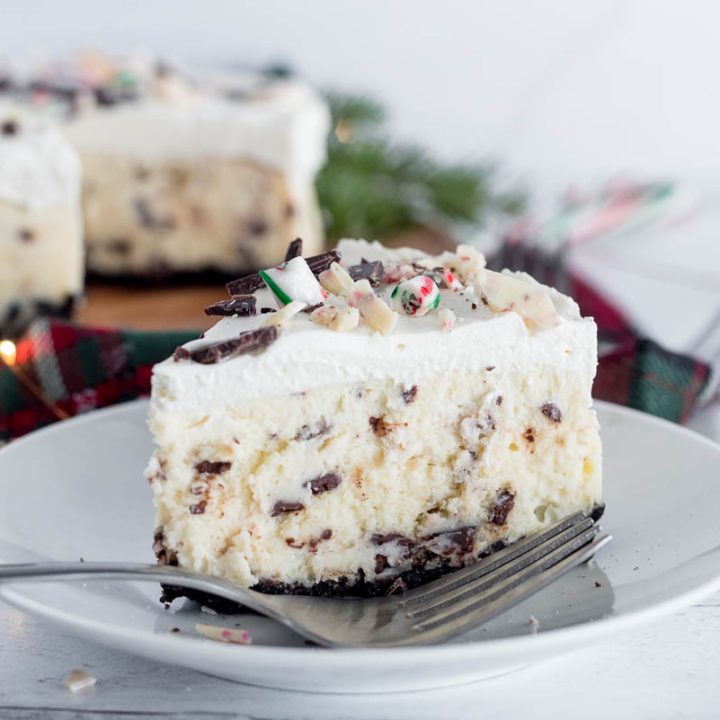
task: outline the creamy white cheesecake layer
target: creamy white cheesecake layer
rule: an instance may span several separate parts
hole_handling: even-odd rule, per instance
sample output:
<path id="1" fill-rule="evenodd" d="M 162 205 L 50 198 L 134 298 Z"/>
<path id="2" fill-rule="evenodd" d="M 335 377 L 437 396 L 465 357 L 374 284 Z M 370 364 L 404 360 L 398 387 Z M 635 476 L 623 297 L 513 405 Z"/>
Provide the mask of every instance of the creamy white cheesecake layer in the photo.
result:
<path id="1" fill-rule="evenodd" d="M 60 133 L 44 120 L 12 106 L 0 106 L 0 328 L 14 332 L 27 322 L 39 306 L 62 306 L 70 298 L 82 294 L 84 271 L 83 227 L 80 206 L 81 169 L 77 155 Z"/>
<path id="2" fill-rule="evenodd" d="M 261 352 L 207 365 L 169 360 L 155 367 L 150 422 L 158 449 L 148 472 L 157 505 L 156 523 L 166 558 L 176 557 L 181 565 L 232 578 L 246 586 L 259 582 L 306 586 L 327 580 L 385 582 L 418 562 L 431 569 L 441 562 L 467 563 L 498 540 L 510 542 L 578 509 L 589 511 L 601 502 L 601 447 L 590 395 L 596 362 L 596 329 L 592 320 L 580 318 L 576 304 L 552 290 L 558 325 L 531 333 L 517 312 L 493 313 L 470 291 L 441 290 L 440 307 L 452 309 L 458 319 L 451 332 L 441 332 L 437 311 L 420 318 L 401 315 L 393 333 L 385 337 L 362 325 L 349 333 L 332 332 L 300 312 L 282 329 L 277 340 Z M 391 253 L 377 246 L 356 242 L 340 244 L 348 266 L 364 258 L 393 262 L 418 256 L 412 251 Z M 186 346 L 189 350 L 260 326 L 268 316 L 223 319 L 204 338 Z M 256 292 L 258 308 L 275 306 L 272 295 Z M 392 286 L 376 290 L 387 299 Z"/>

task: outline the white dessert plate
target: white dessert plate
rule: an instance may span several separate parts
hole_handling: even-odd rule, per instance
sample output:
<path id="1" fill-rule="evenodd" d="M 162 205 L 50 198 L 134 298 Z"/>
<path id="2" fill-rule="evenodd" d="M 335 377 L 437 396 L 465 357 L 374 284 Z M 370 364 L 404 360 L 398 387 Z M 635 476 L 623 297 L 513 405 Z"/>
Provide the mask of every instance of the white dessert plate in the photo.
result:
<path id="1" fill-rule="evenodd" d="M 69 583 L 6 585 L 0 588 L 2 599 L 98 642 L 145 657 L 256 685 L 319 692 L 358 692 L 403 691 L 460 684 L 506 672 L 623 633 L 685 607 L 720 589 L 720 446 L 672 424 L 624 408 L 598 403 L 605 451 L 605 497 L 608 509 L 601 523 L 615 538 L 590 565 L 581 567 L 486 626 L 446 645 L 422 648 L 375 650 L 329 650 L 313 647 L 269 619 L 252 615 L 210 616 L 189 602 L 177 601 L 169 611 L 158 604 L 159 586 L 147 583 Z M 40 559 L 152 561 L 153 513 L 151 495 L 142 473 L 152 448 L 145 422 L 147 402 L 138 401 L 71 420 L 33 434 L 0 450 L 0 562 L 20 562 Z M 195 623 L 241 625 L 252 633 L 252 646 L 218 643 L 196 634 Z"/>

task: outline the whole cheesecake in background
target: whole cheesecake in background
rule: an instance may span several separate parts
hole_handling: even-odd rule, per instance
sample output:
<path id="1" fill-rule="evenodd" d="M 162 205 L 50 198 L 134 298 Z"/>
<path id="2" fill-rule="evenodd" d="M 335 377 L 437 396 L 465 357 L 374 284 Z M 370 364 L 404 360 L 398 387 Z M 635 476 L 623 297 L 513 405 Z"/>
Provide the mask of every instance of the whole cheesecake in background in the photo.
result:
<path id="1" fill-rule="evenodd" d="M 86 53 L 71 63 L 57 63 L 25 80 L 7 84 L 6 90 L 37 106 L 46 106 L 63 120 L 63 131 L 81 155 L 84 173 L 83 199 L 89 272 L 104 276 L 165 277 L 209 272 L 235 274 L 280 262 L 288 242 L 301 233 L 310 249 L 321 249 L 322 227 L 314 189 L 314 175 L 323 163 L 330 116 L 318 93 L 300 81 L 255 73 L 207 74 L 171 68 L 151 58 L 139 57 L 118 61 L 97 53 Z"/>
<path id="2" fill-rule="evenodd" d="M 83 292 L 84 262 L 82 217 L 80 203 L 81 181 L 81 165 L 75 150 L 46 119 L 27 112 L 11 104 L 0 103 L 0 335 L 5 337 L 18 335 L 38 315 L 68 316 L 75 302 Z"/>
<path id="3" fill-rule="evenodd" d="M 602 510 L 600 438 L 590 393 L 596 366 L 596 328 L 592 319 L 582 318 L 574 301 L 522 274 L 488 272 L 481 254 L 468 246 L 433 257 L 411 249 L 393 251 L 362 241 L 341 241 L 337 251 L 302 259 L 299 241 L 290 246 L 285 264 L 229 283 L 231 297 L 208 308 L 207 313 L 226 316 L 200 339 L 189 343 L 154 368 L 150 424 L 157 448 L 147 472 L 156 503 L 155 551 L 160 561 L 205 572 L 268 592 L 371 595 L 413 585 L 468 563 L 579 510 L 595 515 Z M 185 593 L 170 587 L 166 599 Z"/>

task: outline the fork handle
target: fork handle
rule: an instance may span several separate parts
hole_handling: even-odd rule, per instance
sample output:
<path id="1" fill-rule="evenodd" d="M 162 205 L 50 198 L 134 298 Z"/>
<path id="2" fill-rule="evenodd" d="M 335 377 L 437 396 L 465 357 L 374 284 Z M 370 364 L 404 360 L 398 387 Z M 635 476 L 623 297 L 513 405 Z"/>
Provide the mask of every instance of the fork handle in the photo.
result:
<path id="1" fill-rule="evenodd" d="M 259 594 L 219 578 L 198 573 L 172 566 L 121 562 L 72 562 L 59 561 L 55 562 L 8 564 L 0 564 L 0 584 L 14 581 L 31 582 L 49 582 L 61 580 L 107 580 L 152 581 L 167 584 L 172 584 L 213 594 L 244 605 L 264 614 L 271 614 L 272 610 L 262 600 Z"/>

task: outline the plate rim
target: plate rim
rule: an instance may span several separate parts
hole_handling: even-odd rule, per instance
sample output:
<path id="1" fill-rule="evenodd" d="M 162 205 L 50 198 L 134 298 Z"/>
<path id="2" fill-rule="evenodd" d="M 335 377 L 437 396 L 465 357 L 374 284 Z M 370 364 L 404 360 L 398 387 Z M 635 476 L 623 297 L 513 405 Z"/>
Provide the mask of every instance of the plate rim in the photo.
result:
<path id="1" fill-rule="evenodd" d="M 401 659 L 432 652 L 433 658 L 442 659 L 447 655 L 469 653 L 475 658 L 496 655 L 517 654 L 525 647 L 531 646 L 534 654 L 614 636 L 626 629 L 643 626 L 702 600 L 720 590 L 720 567 L 715 577 L 665 600 L 613 616 L 534 634 L 403 648 L 334 648 L 332 653 L 318 653 L 317 648 L 301 646 L 249 645 L 243 651 L 258 660 L 270 660 L 280 653 L 287 653 L 299 659 L 312 657 L 315 666 L 375 659 L 381 654 Z M 114 626 L 100 620 L 82 617 L 68 610 L 56 608 L 23 595 L 21 590 L 15 589 L 20 583 L 0 585 L 0 598 L 11 605 L 96 640 L 137 653 L 138 645 L 189 650 L 205 655 L 231 651 L 234 646 L 218 643 L 201 643 L 202 638 L 176 635 L 168 636 L 130 628 Z M 34 431 L 0 449 L 0 463 L 7 452 L 53 434 L 66 432 L 75 427 L 110 416 L 131 412 L 149 404 L 149 398 L 139 398 L 93 411 Z M 665 429 L 705 446 L 720 456 L 720 444 L 688 428 L 635 409 L 595 399 L 593 408 Z"/>

